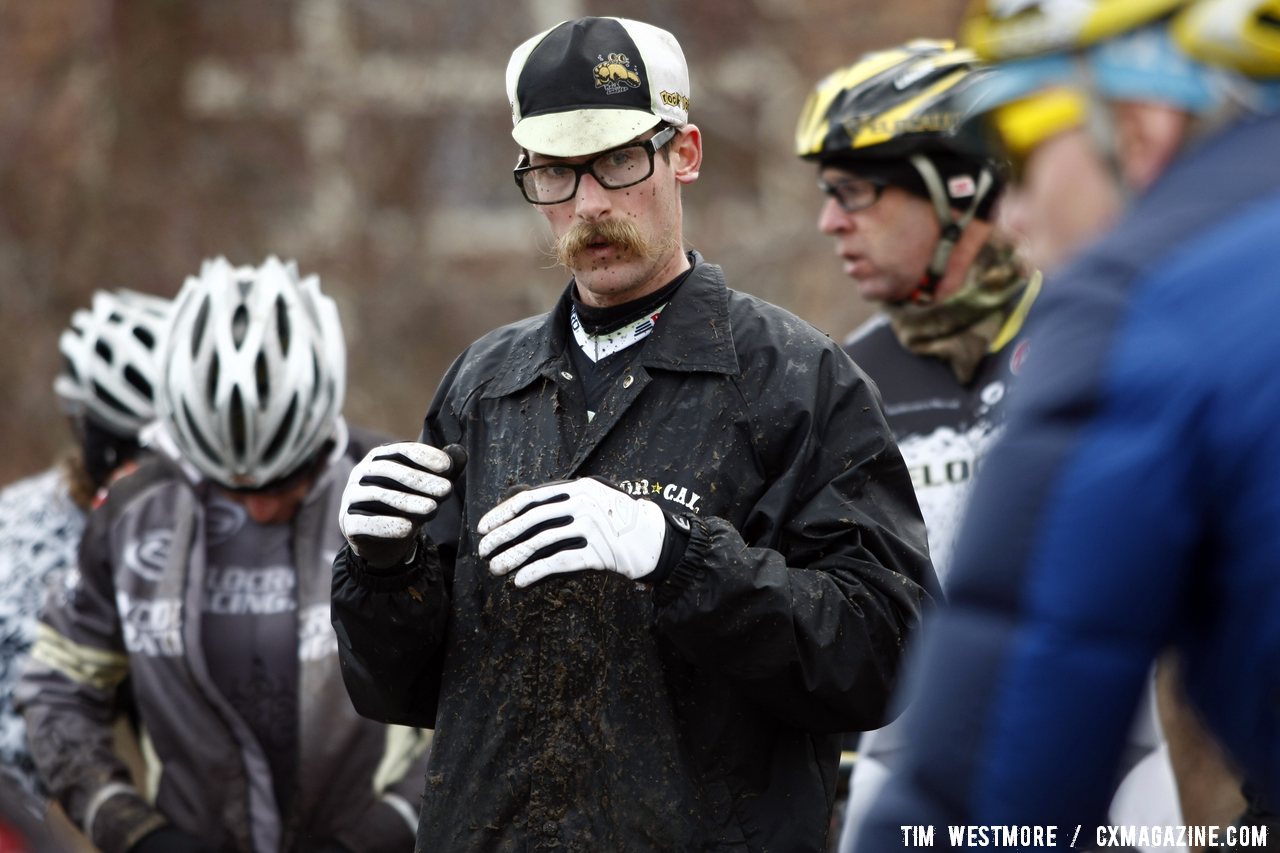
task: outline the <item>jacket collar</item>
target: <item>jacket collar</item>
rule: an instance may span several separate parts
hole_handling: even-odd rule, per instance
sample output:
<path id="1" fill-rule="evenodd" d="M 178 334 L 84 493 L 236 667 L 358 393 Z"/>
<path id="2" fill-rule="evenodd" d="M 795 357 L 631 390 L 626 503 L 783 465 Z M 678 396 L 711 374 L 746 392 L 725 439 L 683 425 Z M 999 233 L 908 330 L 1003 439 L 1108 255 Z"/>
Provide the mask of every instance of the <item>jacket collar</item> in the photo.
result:
<path id="1" fill-rule="evenodd" d="M 639 361 L 646 367 L 687 372 L 708 372 L 735 375 L 739 370 L 729 317 L 727 287 L 720 267 L 706 262 L 698 252 L 692 251 L 693 269 L 685 283 L 678 288 L 642 349 Z M 482 396 L 489 398 L 504 396 L 525 387 L 538 378 L 550 378 L 567 368 L 571 298 L 575 283 L 571 280 L 554 308 L 516 338 L 506 362 Z"/>

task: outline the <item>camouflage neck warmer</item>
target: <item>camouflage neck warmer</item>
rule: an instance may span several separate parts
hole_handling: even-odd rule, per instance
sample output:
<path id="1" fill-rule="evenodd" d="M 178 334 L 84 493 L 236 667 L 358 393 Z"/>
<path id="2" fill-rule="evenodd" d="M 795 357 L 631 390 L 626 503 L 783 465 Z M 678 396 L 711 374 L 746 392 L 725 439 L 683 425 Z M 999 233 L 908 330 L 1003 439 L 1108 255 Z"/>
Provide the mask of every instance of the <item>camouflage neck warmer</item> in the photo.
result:
<path id="1" fill-rule="evenodd" d="M 1020 294 L 1028 278 L 1026 268 L 1016 259 L 1012 246 L 989 241 L 978 253 L 960 290 L 944 301 L 933 305 L 902 303 L 888 305 L 883 309 L 897 338 L 904 347 L 915 354 L 939 358 L 947 362 L 960 384 L 969 384 L 979 364 L 1006 321 L 1016 297 Z"/>

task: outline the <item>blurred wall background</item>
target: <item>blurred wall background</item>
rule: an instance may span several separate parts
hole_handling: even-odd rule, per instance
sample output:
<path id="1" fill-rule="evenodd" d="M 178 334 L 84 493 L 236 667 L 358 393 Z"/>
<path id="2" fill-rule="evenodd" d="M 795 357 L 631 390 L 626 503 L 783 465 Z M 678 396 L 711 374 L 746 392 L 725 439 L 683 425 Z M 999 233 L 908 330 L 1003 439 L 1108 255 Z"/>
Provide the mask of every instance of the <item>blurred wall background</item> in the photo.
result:
<path id="1" fill-rule="evenodd" d="M 587 14 L 635 17 L 674 31 L 685 49 L 693 83 L 691 119 L 703 129 L 706 158 L 700 181 L 684 191 L 688 244 L 725 268 L 730 286 L 777 302 L 839 338 L 869 313 L 840 274 L 829 239 L 817 235 L 814 170 L 791 154 L 792 133 L 804 97 L 819 77 L 863 52 L 918 36 L 947 37 L 956 31 L 964 0 L 635 0 L 631 3 L 549 0 L 0 0 L 0 294 L 1 484 L 43 468 L 70 436 L 49 386 L 59 369 L 56 336 L 95 287 L 127 287 L 170 296 L 205 257 L 224 254 L 235 264 L 258 263 L 269 253 L 297 259 L 303 273 L 317 273 L 342 310 L 350 354 L 349 419 L 412 438 L 439 377 L 462 347 L 495 325 L 548 309 L 568 278 L 547 259 L 542 219 L 521 200 L 509 176 L 516 157 L 502 78 L 510 51 L 522 40 L 561 20 Z"/>

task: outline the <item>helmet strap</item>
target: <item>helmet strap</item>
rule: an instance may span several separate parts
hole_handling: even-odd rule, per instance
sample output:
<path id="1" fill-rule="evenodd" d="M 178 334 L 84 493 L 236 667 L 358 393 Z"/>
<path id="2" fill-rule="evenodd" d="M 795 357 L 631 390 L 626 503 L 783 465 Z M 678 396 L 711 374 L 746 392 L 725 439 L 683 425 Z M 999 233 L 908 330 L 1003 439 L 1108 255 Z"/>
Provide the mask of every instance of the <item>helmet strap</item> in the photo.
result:
<path id="1" fill-rule="evenodd" d="M 958 215 L 954 213 L 950 198 L 934 163 L 926 155 L 916 154 L 909 157 L 909 161 L 919 173 L 929 192 L 940 228 L 940 236 L 927 269 L 918 287 L 908 297 L 909 301 L 919 304 L 928 304 L 934 301 L 937 288 L 945 274 L 952 252 L 984 200 L 994 186 L 994 176 L 988 167 L 980 168 L 974 195 L 968 208 Z"/>
<path id="2" fill-rule="evenodd" d="M 1119 136 L 1113 114 L 1108 103 L 1099 88 L 1086 55 L 1078 52 L 1074 60 L 1086 104 L 1085 117 L 1085 129 L 1102 159 L 1110 179 L 1118 194 L 1122 207 L 1127 207 L 1132 200 L 1134 193 L 1133 186 L 1126 180 L 1119 152 Z"/>

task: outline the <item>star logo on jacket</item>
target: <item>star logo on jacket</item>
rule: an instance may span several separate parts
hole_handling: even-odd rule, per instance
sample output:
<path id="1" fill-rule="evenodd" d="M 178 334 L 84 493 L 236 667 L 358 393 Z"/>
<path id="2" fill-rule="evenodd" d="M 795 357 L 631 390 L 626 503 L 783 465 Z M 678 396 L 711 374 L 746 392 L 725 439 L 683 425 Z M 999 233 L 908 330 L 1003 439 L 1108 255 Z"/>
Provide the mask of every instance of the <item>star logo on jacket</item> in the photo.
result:
<path id="1" fill-rule="evenodd" d="M 643 497 L 654 496 L 679 505 L 690 511 L 697 513 L 701 511 L 700 502 L 703 496 L 691 488 L 674 482 L 663 483 L 645 478 L 638 478 L 620 481 L 616 484 L 619 489 L 634 497 Z"/>

